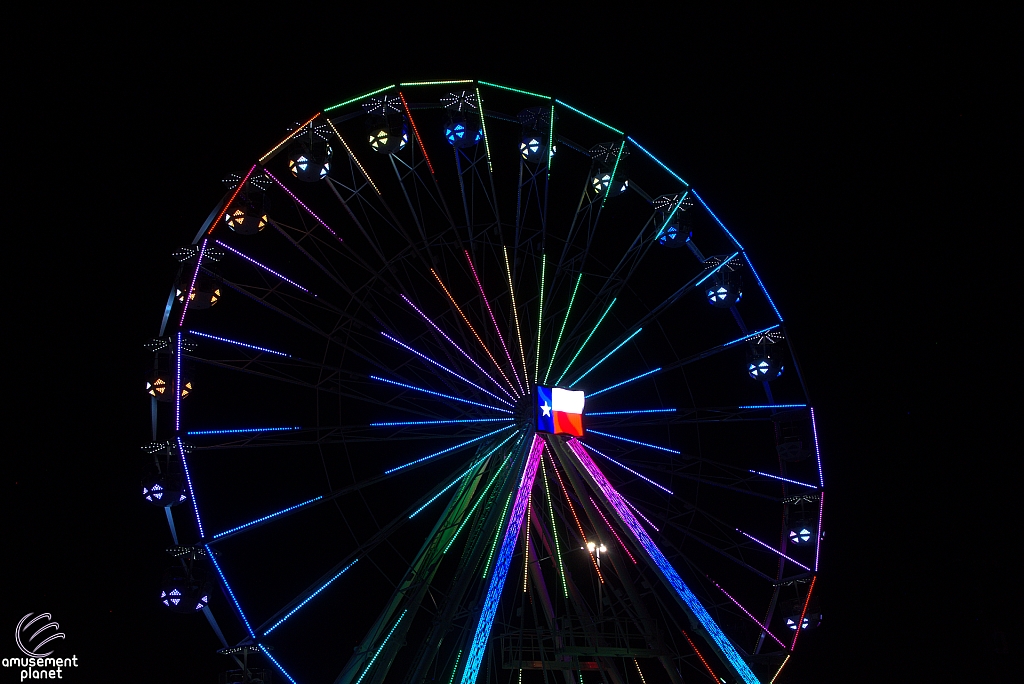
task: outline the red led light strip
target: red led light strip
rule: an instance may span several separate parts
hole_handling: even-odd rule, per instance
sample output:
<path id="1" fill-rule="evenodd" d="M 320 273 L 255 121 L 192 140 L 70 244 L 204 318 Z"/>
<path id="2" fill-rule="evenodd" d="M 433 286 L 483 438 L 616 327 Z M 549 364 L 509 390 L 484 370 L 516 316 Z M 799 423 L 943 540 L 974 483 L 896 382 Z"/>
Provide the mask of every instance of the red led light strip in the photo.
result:
<path id="1" fill-rule="evenodd" d="M 803 627 L 803 622 L 816 581 L 816 574 L 812 579 L 805 602 L 798 621 L 796 627 L 793 640 L 789 650 L 793 652 L 798 637 Z"/>
<path id="2" fill-rule="evenodd" d="M 707 670 L 713 680 L 718 684 L 719 680 L 703 656 L 699 651 L 690 637 L 685 631 L 681 629 L 682 633 Z"/>
<path id="3" fill-rule="evenodd" d="M 418 143 L 432 176 L 435 173 L 424 146 L 416 125 L 404 96 L 400 90 L 399 95 L 411 124 Z"/>
<path id="4" fill-rule="evenodd" d="M 592 497 L 590 499 L 595 508 L 610 530 L 619 542 L 622 547 L 630 558 L 635 566 L 637 562 L 617 533 L 612 527 L 607 519 Z"/>
<path id="5" fill-rule="evenodd" d="M 249 171 L 238 185 L 231 197 L 224 206 L 225 211 L 229 210 L 231 205 L 257 166 L 257 164 L 254 164 Z M 206 235 L 211 235 L 214 230 L 220 222 L 220 217 L 213 222 Z"/>
<path id="6" fill-rule="evenodd" d="M 470 322 L 443 283 L 435 270 L 431 267 L 431 271 L 455 308 L 489 357 L 512 391 L 516 392 L 515 388 L 509 380 L 500 366 Z"/>
<path id="7" fill-rule="evenodd" d="M 201 264 L 207 242 L 207 239 L 204 239 L 199 249 L 196 269 L 194 274 L 188 291 L 184 293 L 184 304 L 179 324 L 179 328 L 182 327 L 195 286 L 199 272 L 200 272 Z"/>
<path id="8" fill-rule="evenodd" d="M 545 442 L 545 448 L 568 505 L 584 542 L 585 548 L 589 543 L 586 536 L 579 519 L 572 504 L 564 484 L 547 444 Z M 603 576 L 598 565 L 594 554 L 590 553 L 588 548 L 588 554 L 591 558 L 593 564 L 601 583 L 604 583 Z"/>

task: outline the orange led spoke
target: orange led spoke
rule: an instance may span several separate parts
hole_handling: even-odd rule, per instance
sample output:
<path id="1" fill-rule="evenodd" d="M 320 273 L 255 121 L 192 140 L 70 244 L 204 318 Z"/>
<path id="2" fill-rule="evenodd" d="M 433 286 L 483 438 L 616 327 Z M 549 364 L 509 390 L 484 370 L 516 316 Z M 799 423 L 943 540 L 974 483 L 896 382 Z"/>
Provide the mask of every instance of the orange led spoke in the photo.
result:
<path id="1" fill-rule="evenodd" d="M 321 114 L 317 113 L 301 126 L 290 134 L 277 145 L 259 159 L 259 163 L 263 163 L 266 159 L 272 155 L 282 146 L 303 130 L 309 124 Z"/>

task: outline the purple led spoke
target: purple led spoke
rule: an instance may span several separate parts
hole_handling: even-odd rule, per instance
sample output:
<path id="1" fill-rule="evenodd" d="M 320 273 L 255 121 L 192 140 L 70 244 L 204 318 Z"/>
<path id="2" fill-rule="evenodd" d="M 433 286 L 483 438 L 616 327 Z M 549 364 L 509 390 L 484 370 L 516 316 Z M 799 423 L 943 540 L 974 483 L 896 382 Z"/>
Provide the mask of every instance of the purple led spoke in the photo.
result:
<path id="1" fill-rule="evenodd" d="M 753 266 L 748 255 L 744 251 L 743 256 L 751 271 L 754 275 L 760 287 L 776 314 L 780 322 L 784 321 L 781 315 L 756 271 Z"/>
<path id="2" fill-rule="evenodd" d="M 718 653 L 730 663 L 735 673 L 749 684 L 759 684 L 757 678 L 718 625 L 683 580 L 630 510 L 628 503 L 615 489 L 578 440 L 568 440 L 567 445 L 575 454 L 582 465 L 625 527 L 644 550 L 670 586 L 689 609 L 691 616 L 699 622 L 708 636 L 717 647 Z"/>
<path id="3" fill-rule="evenodd" d="M 272 655 L 269 652 L 262 644 L 258 644 L 259 648 L 264 655 L 271 661 L 292 684 L 297 684 L 297 683 Z"/>
<path id="4" fill-rule="evenodd" d="M 182 463 L 190 493 L 190 498 L 192 502 L 196 518 L 197 525 L 201 538 L 205 536 L 201 522 L 196 499 L 187 464 L 185 456 L 185 450 L 180 437 L 176 438 Z"/>
<path id="5" fill-rule="evenodd" d="M 817 486 L 778 476 L 763 472 L 762 471 L 748 470 L 748 472 L 760 475 L 766 477 L 791 483 L 814 489 L 818 488 Z"/>
<path id="6" fill-rule="evenodd" d="M 401 346 L 421 358 L 439 368 L 460 379 L 490 396 L 513 408 L 513 404 L 484 389 L 463 376 L 437 362 L 393 337 L 382 331 L 381 334 L 386 338 Z"/>
<path id="7" fill-rule="evenodd" d="M 237 429 L 205 430 L 187 431 L 187 436 L 218 434 L 228 434 L 251 433 L 285 431 L 292 431 L 302 429 L 298 426 L 290 427 L 286 426 L 284 427 L 243 428 Z"/>
<path id="8" fill-rule="evenodd" d="M 743 250 L 742 246 L 725 226 L 697 193 L 696 190 L 690 189 L 693 194 L 701 203 L 708 212 L 739 249 Z"/>
<path id="9" fill-rule="evenodd" d="M 176 352 L 175 356 L 176 364 L 175 368 L 176 378 L 174 390 L 175 392 L 175 431 L 180 433 L 180 419 L 182 394 L 181 379 L 182 353 L 182 334 L 179 330 L 176 337 Z"/>
<path id="10" fill-rule="evenodd" d="M 308 289 L 298 284 L 248 256 L 233 248 L 218 239 L 214 242 L 260 268 L 272 274 L 306 293 L 311 294 Z"/>
<path id="11" fill-rule="evenodd" d="M 584 415 L 589 416 L 622 415 L 644 414 L 653 413 L 674 413 L 678 409 L 672 408 L 668 409 L 657 409 L 635 410 L 612 411 L 600 412 L 588 412 Z"/>
<path id="12" fill-rule="evenodd" d="M 775 548 L 736 528 L 736 531 L 760 545 L 778 555 L 788 560 L 802 568 L 808 571 L 811 571 L 809 567 L 790 557 Z"/>
<path id="13" fill-rule="evenodd" d="M 519 535 L 526 510 L 526 505 L 533 486 L 544 443 L 543 439 L 535 433 L 530 452 L 525 464 L 505 533 L 478 622 L 461 680 L 461 684 L 475 684 L 489 638 L 514 549 Z"/>
<path id="14" fill-rule="evenodd" d="M 504 431 L 515 427 L 514 425 L 510 425 L 459 444 L 429 455 L 415 460 L 400 466 L 383 471 L 385 475 L 401 470 L 436 457 L 456 450 L 492 436 Z"/>
<path id="15" fill-rule="evenodd" d="M 222 570 L 219 565 L 213 552 L 208 545 L 204 545 L 208 555 L 230 596 L 239 614 L 242 618 L 251 637 L 255 640 L 255 634 L 251 626 L 231 588 Z"/>
<path id="16" fill-rule="evenodd" d="M 810 412 L 812 423 L 812 427 L 815 445 L 815 452 L 817 460 L 819 476 L 819 480 L 821 488 L 824 488 L 820 453 L 817 433 L 815 416 L 813 406 L 810 410 Z"/>
<path id="17" fill-rule="evenodd" d="M 508 360 L 517 384 L 521 392 L 526 393 L 520 380 L 515 366 L 494 315 L 481 283 L 474 265 L 470 257 L 468 250 L 464 250 L 465 255 L 470 266 L 482 298 L 486 306 L 493 324 L 495 328 Z"/>
<path id="18" fill-rule="evenodd" d="M 642 378 L 657 372 L 662 369 L 659 367 L 652 370 L 633 377 L 598 391 L 589 393 L 587 394 L 587 398 L 591 398 L 595 396 Z"/>
<path id="19" fill-rule="evenodd" d="M 652 528 L 656 531 L 660 532 L 660 529 L 656 526 L 633 504 L 629 500 L 624 497 L 622 497 L 626 504 L 635 512 Z"/>
<path id="20" fill-rule="evenodd" d="M 823 504 L 824 492 L 821 492 L 819 496 L 819 513 L 817 531 L 817 535 L 815 557 L 815 572 L 817 572 L 818 568 L 820 552 L 820 545 L 822 537 L 822 532 Z"/>
<path id="21" fill-rule="evenodd" d="M 428 390 L 396 381 L 390 380 L 377 376 L 371 375 L 370 378 L 379 381 L 425 393 L 459 402 L 470 404 L 510 414 L 513 414 L 513 411 L 476 402 L 449 395 Z"/>
<path id="22" fill-rule="evenodd" d="M 515 398 L 508 391 L 482 368 L 475 360 L 446 334 L 423 312 L 403 294 L 401 298 L 415 310 L 426 321 L 453 346 L 468 360 L 486 377 L 510 398 Z"/>
<path id="23" fill-rule="evenodd" d="M 588 444 L 580 442 L 588 449 L 600 455 L 615 464 L 633 474 L 652 485 L 672 495 L 674 492 L 659 484 L 627 466 L 612 458 Z"/>
<path id="24" fill-rule="evenodd" d="M 446 420 L 424 421 L 381 422 L 371 423 L 370 427 L 387 427 L 402 426 L 425 425 L 443 425 L 473 423 L 496 422 L 511 422 L 515 418 L 482 418 L 480 419 L 464 419 Z"/>
<path id="25" fill-rule="evenodd" d="M 773 634 L 769 631 L 767 627 L 758 620 L 720 585 L 713 580 L 709 580 L 718 588 L 738 607 L 767 634 L 777 642 L 781 646 L 785 649 L 786 645 Z"/>
<path id="26" fill-rule="evenodd" d="M 201 245 L 198 255 L 196 268 L 188 291 L 184 293 L 184 304 L 183 309 L 179 323 L 179 327 L 182 326 L 195 285 L 201 266 L 202 259 L 204 255 L 207 239 L 204 239 Z"/>
<path id="27" fill-rule="evenodd" d="M 198 336 L 238 346 L 272 354 L 284 357 L 291 358 L 291 355 L 262 347 L 241 342 L 208 334 L 193 330 L 188 330 L 189 334 L 198 335 Z"/>
<path id="28" fill-rule="evenodd" d="M 681 454 L 680 451 L 650 444 L 639 441 L 613 435 L 590 429 L 586 432 L 593 434 L 599 435 L 610 438 L 623 441 L 642 446 L 675 454 Z"/>
<path id="29" fill-rule="evenodd" d="M 275 178 L 269 171 L 264 170 L 264 173 L 276 183 L 280 187 L 293 198 L 292 199 L 306 210 L 311 216 L 340 241 L 343 240 L 332 229 L 300 200 L 282 183 Z"/>

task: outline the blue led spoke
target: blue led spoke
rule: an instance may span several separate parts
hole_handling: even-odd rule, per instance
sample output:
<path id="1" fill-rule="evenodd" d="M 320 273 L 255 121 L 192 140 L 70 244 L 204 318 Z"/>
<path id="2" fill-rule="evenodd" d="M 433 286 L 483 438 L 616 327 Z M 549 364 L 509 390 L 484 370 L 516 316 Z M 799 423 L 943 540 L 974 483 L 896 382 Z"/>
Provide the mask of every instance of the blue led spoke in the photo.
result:
<path id="1" fill-rule="evenodd" d="M 639 441 L 626 438 L 597 431 L 592 429 L 587 431 L 588 433 L 595 434 L 614 439 L 623 441 L 642 446 L 675 454 L 681 454 L 680 451 L 668 448 L 658 446 Z"/>
<path id="2" fill-rule="evenodd" d="M 292 355 L 281 352 L 254 345 L 249 344 L 193 330 L 188 330 L 189 334 L 197 335 L 206 338 L 234 345 L 246 348 L 268 353 L 288 358 Z"/>
<path id="3" fill-rule="evenodd" d="M 423 510 L 452 487 L 463 479 L 481 463 L 488 458 L 495 452 L 517 435 L 513 434 L 508 437 L 455 479 L 452 482 L 408 516 L 409 520 Z"/>
<path id="4" fill-rule="evenodd" d="M 598 391 L 588 393 L 586 398 L 591 398 L 595 396 L 647 376 L 657 372 L 662 369 L 659 367 L 652 370 L 633 377 Z"/>
<path id="5" fill-rule="evenodd" d="M 737 251 L 725 259 L 717 266 L 705 275 L 692 286 L 695 288 L 699 286 L 718 271 L 724 267 L 729 263 L 737 256 L 740 254 Z"/>
<path id="6" fill-rule="evenodd" d="M 276 427 L 254 428 L 231 429 L 215 430 L 204 430 L 188 431 L 187 435 L 191 436 L 200 435 L 224 434 L 252 433 L 282 431 L 291 431 L 300 430 L 300 427 L 296 426 L 292 427 Z"/>
<path id="7" fill-rule="evenodd" d="M 404 610 L 394 625 L 385 637 L 381 644 L 360 676 L 356 681 L 355 684 L 360 684 L 372 667 L 377 658 L 380 654 L 388 640 L 401 622 L 408 610 Z"/>
<path id="8" fill-rule="evenodd" d="M 590 445 L 582 442 L 587 449 L 596 453 L 615 464 L 645 481 L 654 486 L 666 492 L 671 495 L 675 495 L 673 491 L 656 482 L 627 466 Z"/>
<path id="9" fill-rule="evenodd" d="M 753 266 L 748 256 L 745 251 L 743 254 L 745 260 L 751 271 L 754 275 L 762 291 L 775 312 L 780 322 L 784 320 L 783 319 L 779 311 L 774 303 L 762 281 Z"/>
<path id="10" fill-rule="evenodd" d="M 216 240 L 216 243 L 221 246 L 260 268 L 268 272 L 308 294 L 312 294 L 309 290 L 257 261 L 247 256 L 219 240 Z"/>
<path id="11" fill-rule="evenodd" d="M 461 375 L 437 362 L 386 333 L 380 332 L 383 336 L 401 346 L 414 354 L 439 368 L 460 379 L 490 396 L 511 407 L 513 404 L 484 389 L 475 383 Z"/>
<path id="12" fill-rule="evenodd" d="M 385 475 L 389 474 L 436 457 L 461 448 L 468 445 L 492 436 L 503 431 L 514 428 L 514 425 L 510 425 L 459 444 L 410 462 L 400 466 L 384 471 Z"/>
<path id="13" fill-rule="evenodd" d="M 213 552 L 207 543 L 205 546 L 206 551 L 223 583 L 245 625 L 252 638 L 255 639 L 255 634 L 236 597 L 215 557 Z"/>
<path id="14" fill-rule="evenodd" d="M 732 234 L 724 225 L 698 194 L 696 191 L 691 188 L 691 191 L 697 198 L 708 212 L 728 236 L 736 245 L 740 250 L 744 249 Z"/>
<path id="15" fill-rule="evenodd" d="M 653 155 L 630 136 L 626 138 L 635 146 L 646 154 L 654 161 L 675 178 L 689 188 L 689 184 Z"/>
<path id="16" fill-rule="evenodd" d="M 263 637 L 267 635 L 310 601 L 354 565 L 359 559 L 355 559 L 336 574 L 284 616 L 275 623 L 263 633 Z"/>
<path id="17" fill-rule="evenodd" d="M 764 409 L 787 408 L 802 408 L 808 406 L 805 404 L 768 404 L 766 405 L 746 405 L 737 407 L 740 409 Z"/>
<path id="18" fill-rule="evenodd" d="M 176 437 L 184 471 L 190 494 L 190 498 L 192 502 L 196 518 L 197 525 L 201 538 L 205 536 L 203 529 L 191 480 L 185 456 L 185 450 L 180 437 Z"/>
<path id="19" fill-rule="evenodd" d="M 474 405 L 509 414 L 513 414 L 513 411 L 476 402 L 445 394 L 440 393 L 425 389 L 373 375 L 369 375 L 371 379 L 406 388 L 455 401 Z"/>
<path id="20" fill-rule="evenodd" d="M 324 497 L 321 495 L 309 500 L 274 513 L 262 517 L 245 524 L 236 527 L 217 534 L 213 535 L 212 540 L 221 537 L 257 524 L 288 512 L 320 500 Z"/>
<path id="21" fill-rule="evenodd" d="M 761 471 L 749 470 L 748 472 L 760 475 L 766 477 L 791 483 L 814 489 L 819 488 L 815 485 L 809 484 L 787 478 L 766 473 Z"/>
<path id="22" fill-rule="evenodd" d="M 607 128 L 621 135 L 624 132 L 611 126 L 582 111 L 571 106 L 560 100 L 555 99 L 555 102 L 581 115 L 586 118 Z"/>
<path id="23" fill-rule="evenodd" d="M 670 408 L 668 409 L 657 409 L 635 410 L 612 411 L 600 412 L 589 412 L 584 415 L 590 417 L 594 416 L 617 415 L 647 414 L 649 413 L 673 413 L 678 410 L 674 408 Z"/>
<path id="24" fill-rule="evenodd" d="M 572 383 L 568 386 L 571 388 L 579 382 L 602 363 L 619 349 L 627 343 L 634 337 L 641 332 L 644 328 L 639 328 L 591 367 Z"/>
<path id="25" fill-rule="evenodd" d="M 270 654 L 268 650 L 260 643 L 259 647 L 262 653 L 270 660 L 274 663 L 274 664 L 289 681 L 293 684 L 297 684 L 293 678 L 284 669 L 277 660 L 273 658 Z"/>
<path id="26" fill-rule="evenodd" d="M 482 419 L 467 419 L 447 420 L 425 421 L 382 422 L 371 423 L 370 427 L 412 426 L 415 425 L 443 425 L 473 423 L 498 422 L 511 422 L 515 418 L 486 418 Z"/>
<path id="27" fill-rule="evenodd" d="M 777 324 L 764 329 L 754 332 L 722 345 L 722 348 L 727 347 L 764 334 L 779 327 L 779 325 Z"/>

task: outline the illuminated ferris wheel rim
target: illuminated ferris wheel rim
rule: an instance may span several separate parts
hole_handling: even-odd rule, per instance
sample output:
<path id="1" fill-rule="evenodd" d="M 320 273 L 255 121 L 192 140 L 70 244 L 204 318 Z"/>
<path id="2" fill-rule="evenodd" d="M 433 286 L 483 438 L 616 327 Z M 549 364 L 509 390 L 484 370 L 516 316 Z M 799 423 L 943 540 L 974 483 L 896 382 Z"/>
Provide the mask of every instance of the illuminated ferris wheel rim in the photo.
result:
<path id="1" fill-rule="evenodd" d="M 489 167 L 491 160 L 487 128 L 488 111 L 482 108 L 481 87 L 485 89 L 492 88 L 498 90 L 502 90 L 540 99 L 540 101 L 547 101 L 550 105 L 552 114 L 549 118 L 550 134 L 547 139 L 553 149 L 556 138 L 554 134 L 554 128 L 556 107 L 563 111 L 572 112 L 613 132 L 620 136 L 618 148 L 615 152 L 615 162 L 610 173 L 599 174 L 595 178 L 594 185 L 597 189 L 599 195 L 604 194 L 600 199 L 602 208 L 607 199 L 619 190 L 618 184 L 610 182 L 616 177 L 616 170 L 627 144 L 632 146 L 641 151 L 674 179 L 683 185 L 683 189 L 676 196 L 678 200 L 655 233 L 649 234 L 648 239 L 658 240 L 664 237 L 671 218 L 678 211 L 686 196 L 691 195 L 700 202 L 735 247 L 735 252 L 724 259 L 720 259 L 718 263 L 711 268 L 711 273 L 701 276 L 697 285 L 701 284 L 709 277 L 726 267 L 731 268 L 732 264 L 740 263 L 744 266 L 748 267 L 755 276 L 760 289 L 777 317 L 777 322 L 769 327 L 761 329 L 753 333 L 748 333 L 721 346 L 725 347 L 747 341 L 756 336 L 769 337 L 773 331 L 781 328 L 782 320 L 774 303 L 753 267 L 746 253 L 740 244 L 711 211 L 695 191 L 684 181 L 631 137 L 618 130 L 579 110 L 574 108 L 560 100 L 521 90 L 482 81 L 434 81 L 419 83 L 404 83 L 379 89 L 353 99 L 325 108 L 323 112 L 319 113 L 303 124 L 270 150 L 251 167 L 246 175 L 239 180 L 235 189 L 221 206 L 211 217 L 223 217 L 230 225 L 231 213 L 224 211 L 230 209 L 239 194 L 253 178 L 261 176 L 273 183 L 276 187 L 282 190 L 295 201 L 297 205 L 307 212 L 310 218 L 325 229 L 340 241 L 344 242 L 343 238 L 322 219 L 293 192 L 286 183 L 281 180 L 278 175 L 262 166 L 273 161 L 276 156 L 288 148 L 288 143 L 298 136 L 310 131 L 317 125 L 318 120 L 326 120 L 332 132 L 342 144 L 351 162 L 360 170 L 366 182 L 379 197 L 382 193 L 378 186 L 371 178 L 364 165 L 360 162 L 349 143 L 342 137 L 336 126 L 335 121 L 327 117 L 327 112 L 340 112 L 335 116 L 335 120 L 344 119 L 348 116 L 357 116 L 367 113 L 363 110 L 357 110 L 348 115 L 344 114 L 345 107 L 355 104 L 364 103 L 368 100 L 386 93 L 397 93 L 397 100 L 401 103 L 402 109 L 398 115 L 404 115 L 412 126 L 412 136 L 402 136 L 402 146 L 416 144 L 422 152 L 424 161 L 429 168 L 430 174 L 434 176 L 434 169 L 427 155 L 427 151 L 416 125 L 412 112 L 417 109 L 416 104 L 410 104 L 406 99 L 403 89 L 424 86 L 461 86 L 466 88 L 465 93 L 471 86 L 475 94 L 477 103 L 481 103 L 480 111 L 481 131 L 481 138 L 487 151 L 486 158 Z M 183 343 L 182 338 L 182 331 L 185 331 L 185 322 L 190 303 L 194 298 L 195 287 L 202 272 L 204 256 L 207 252 L 208 246 L 216 245 L 229 251 L 242 258 L 252 262 L 276 276 L 300 289 L 304 288 L 280 273 L 276 272 L 246 256 L 239 251 L 231 247 L 221 240 L 213 236 L 216 228 L 222 221 L 214 219 L 209 226 L 204 226 L 192 244 L 197 247 L 195 268 L 190 288 L 186 290 L 191 296 L 181 296 L 181 314 L 178 324 L 180 330 L 176 336 L 172 335 L 168 340 L 171 345 L 177 344 L 179 348 L 176 355 L 178 364 L 176 370 L 179 376 L 173 387 L 181 387 L 181 360 L 184 355 L 180 347 Z M 504 349 L 508 362 L 508 368 L 516 379 L 514 383 L 505 378 L 505 383 L 512 394 L 516 395 L 513 399 L 518 400 L 527 395 L 531 395 L 535 387 L 541 386 L 536 377 L 531 384 L 527 366 L 529 364 L 521 341 L 518 349 L 523 354 L 521 370 L 524 376 L 520 379 L 518 375 L 519 369 L 518 359 L 513 359 L 508 347 Z M 185 473 L 190 493 L 192 489 L 192 483 L 188 476 L 187 466 L 184 457 L 188 450 L 181 440 L 183 433 L 188 436 L 199 436 L 219 432 L 215 430 L 201 430 L 183 431 L 180 424 L 181 408 L 182 397 L 180 392 L 174 392 L 174 410 L 176 439 L 178 450 L 185 468 Z M 727 410 L 739 412 L 766 412 L 774 412 L 782 410 L 801 410 L 807 408 L 807 403 L 796 403 L 786 404 L 770 402 L 763 404 L 749 404 L 736 407 L 731 407 Z M 542 459 L 537 448 L 537 438 L 520 440 L 521 448 L 526 448 L 527 443 L 531 444 L 528 453 L 523 452 L 526 459 L 523 482 L 526 480 L 526 472 L 532 467 L 532 474 L 529 479 L 532 483 L 532 478 L 536 476 L 537 461 Z M 209 544 L 219 537 L 238 532 L 249 525 L 243 526 L 237 530 L 231 530 L 209 537 L 203 534 L 201 524 L 199 520 L 199 510 L 193 493 L 190 497 L 202 538 L 206 542 L 202 545 L 209 551 Z M 609 342 L 603 351 L 611 350 L 609 356 L 628 342 L 641 331 L 640 325 L 634 330 L 626 330 L 616 340 Z M 586 448 L 577 440 L 572 440 L 563 443 L 571 448 L 572 452 L 584 463 L 588 462 L 593 464 L 593 460 L 586 455 Z M 745 673 L 741 657 L 733 651 L 736 661 L 727 654 L 726 660 L 732 662 L 734 673 L 738 670 L 738 675 L 748 681 L 753 681 L 746 676 L 748 669 Z M 289 429 L 297 431 L 303 429 L 296 426 L 291 428 L 245 428 L 234 431 L 235 433 L 254 432 L 261 433 Z M 294 509 L 315 503 L 323 497 L 307 501 L 280 512 L 258 519 L 253 524 L 287 513 Z M 164 321 L 161 331 L 161 337 L 165 337 L 166 325 L 170 317 L 171 309 L 175 299 L 174 292 L 169 300 L 165 312 Z M 432 243 L 444 242 L 444 236 L 455 230 L 459 227 L 453 223 L 433 238 Z M 210 557 L 225 588 L 231 593 L 226 577 L 218 565 L 211 553 Z M 249 628 L 253 640 L 256 641 L 256 636 L 241 610 L 241 607 L 231 594 L 233 600 L 238 613 Z M 414 249 L 410 247 L 393 258 L 392 262 L 400 262 L 409 258 Z M 592 391 L 587 393 L 587 396 L 596 396 L 619 385 L 614 385 Z M 475 680 L 476 673 L 465 670 L 463 678 L 464 683 Z M 313 597 L 309 596 L 290 613 L 284 617 L 271 628 L 275 628 L 296 610 Z M 629 508 L 624 505 L 619 513 L 636 522 L 636 518 L 629 512 Z M 475 442 L 479 439 L 490 437 L 502 432 L 502 429 L 487 432 L 483 436 L 466 443 Z M 385 471 L 386 475 L 413 465 L 418 462 L 416 461 Z M 676 588 L 679 595 L 684 597 L 688 590 L 676 574 L 676 578 L 683 588 Z M 488 299 L 478 277 L 477 284 L 480 289 L 481 300 L 487 304 Z M 538 342 L 537 353 L 537 359 L 534 370 L 536 375 L 540 370 L 540 346 Z M 643 539 L 645 534 L 641 525 L 637 523 L 639 530 L 632 530 L 638 539 Z M 353 560 L 329 581 L 332 582 L 354 564 L 356 560 Z M 802 482 L 796 482 L 801 485 L 812 487 L 819 492 L 823 489 L 823 480 L 817 485 L 809 485 Z M 818 460 L 818 467 L 819 481 L 821 476 L 820 463 L 820 456 L 817 452 L 816 435 L 815 433 L 815 455 Z M 715 304 L 714 298 L 717 296 L 724 299 L 725 295 L 720 293 L 716 291 L 708 294 L 711 298 L 711 303 Z M 570 141 L 564 141 L 569 144 L 563 144 L 562 138 L 557 138 L 562 148 L 575 149 Z M 380 376 L 370 376 L 376 380 L 387 383 L 396 384 L 395 380 L 389 380 Z M 467 250 L 465 254 L 475 277 L 476 273 L 470 254 Z M 387 136 L 377 136 L 376 142 L 382 145 L 387 145 Z M 493 321 L 499 338 L 504 346 L 505 341 L 502 337 L 497 321 Z M 580 434 L 570 431 L 559 431 L 566 434 L 573 434 L 579 437 L 583 437 L 581 428 L 575 426 L 575 430 L 580 430 Z M 515 294 L 512 285 L 512 274 L 510 270 L 508 274 L 510 287 L 514 303 Z M 603 476 L 598 476 L 598 470 L 590 473 L 597 483 L 601 482 Z M 712 627 L 713 621 L 705 626 L 708 632 L 714 633 L 718 626 Z M 654 557 L 661 552 L 651 551 L 641 540 L 640 544 Z M 328 170 L 321 169 L 318 173 L 322 179 L 328 176 Z M 536 151 L 529 147 L 522 153 L 525 160 L 528 154 Z M 805 613 L 812 595 L 808 592 L 804 607 Z M 791 651 L 796 642 L 796 638 L 800 630 L 795 630 L 793 642 L 789 649 Z M 434 272 L 434 276 L 443 289 L 444 284 L 438 274 Z M 659 367 L 656 371 L 644 373 L 643 377 L 649 376 L 662 371 Z M 818 519 L 819 533 L 816 538 L 816 544 L 820 543 L 820 514 Z M 817 557 L 815 557 L 815 573 L 811 580 L 811 588 L 816 577 Z M 198 336 L 212 337 L 211 335 L 194 331 L 190 331 Z M 541 155 L 549 160 L 554 159 L 553 155 L 550 150 L 547 155 Z M 653 445 L 626 439 L 636 444 L 641 444 L 648 447 Z M 756 378 L 756 367 L 752 365 L 751 375 Z M 779 479 L 786 479 L 778 476 L 762 473 L 758 475 L 765 475 Z M 575 381 L 565 389 L 571 388 L 575 383 L 583 378 L 578 376 Z M 254 348 L 267 352 L 271 350 L 250 345 Z M 615 437 L 595 430 L 595 434 Z M 403 297 L 406 301 L 415 308 L 415 303 Z M 813 409 L 809 410 L 813 427 Z M 585 372 L 588 373 L 598 366 L 596 364 Z M 404 347 L 404 344 L 396 339 L 390 338 Z M 625 382 L 639 379 L 640 375 L 636 378 L 629 378 Z M 582 372 L 583 368 L 577 368 L 574 373 Z M 317 592 L 322 591 L 328 584 L 324 584 Z M 452 303 L 458 309 L 458 304 L 452 298 Z M 501 369 L 501 364 L 495 361 L 495 366 Z M 429 321 L 429 318 L 420 312 L 421 316 Z M 375 145 L 373 137 L 371 135 L 371 145 Z M 578 413 L 582 414 L 582 401 Z M 602 480 L 610 487 L 606 477 Z M 367 288 L 371 287 L 373 283 L 367 282 Z M 289 675 L 281 668 L 282 672 L 290 679 Z M 807 622 L 802 614 L 800 620 Z M 489 629 L 484 631 L 484 636 L 489 633 Z M 382 421 L 379 425 L 384 425 L 388 421 Z M 384 107 L 388 106 L 385 96 Z M 724 643 L 729 642 L 723 635 Z M 550 360 L 554 361 L 554 351 Z M 601 415 L 601 411 L 591 415 Z M 626 186 L 622 184 L 621 189 L 624 190 Z M 604 412 L 609 415 L 616 412 Z M 513 507 L 514 516 L 517 507 Z M 434 496 L 428 503 L 438 497 Z M 490 317 L 494 320 L 493 311 Z M 776 554 L 781 552 L 772 549 Z M 479 667 L 479 660 L 477 660 L 476 666 Z M 281 667 L 278 663 L 274 661 L 276 666 Z M 449 143 L 453 141 L 449 135 Z M 605 355 L 601 361 L 609 357 Z M 552 429 L 551 433 L 556 433 L 556 430 Z M 426 244 L 432 244 L 429 239 Z M 626 527 L 631 527 L 627 521 Z M 761 541 L 753 540 L 763 545 Z M 305 171 L 304 167 L 298 171 Z M 664 245 L 664 238 L 660 242 Z M 559 385 L 557 381 L 552 385 Z M 219 431 L 224 433 L 233 431 Z M 565 318 L 568 320 L 568 311 Z M 483 371 L 478 364 L 477 368 Z M 722 643 L 717 644 L 722 648 Z M 300 159 L 299 164 L 304 163 Z M 293 160 L 292 166 L 296 166 Z M 448 399 L 454 399 L 450 395 Z M 551 465 L 554 469 L 554 461 Z M 772 638 L 778 639 L 772 634 Z M 534 425 L 531 429 L 538 427 Z M 651 545 L 655 543 L 650 540 Z M 515 322 L 518 328 L 518 321 Z M 495 384 L 499 384 L 495 379 Z M 466 223 L 472 224 L 472 221 Z M 538 330 L 538 339 L 540 332 Z M 550 373 L 550 364 L 548 369 Z M 503 434 L 499 436 L 504 438 Z M 802 540 L 806 542 L 807 538 Z M 751 616 L 751 619 L 757 620 Z M 269 653 L 265 654 L 269 657 Z"/>

